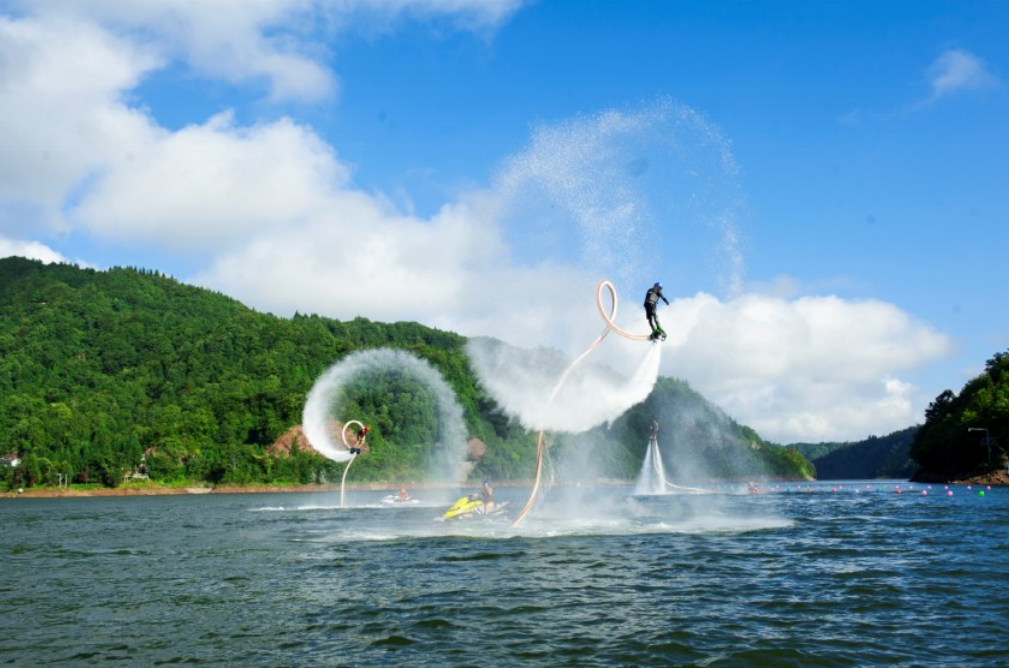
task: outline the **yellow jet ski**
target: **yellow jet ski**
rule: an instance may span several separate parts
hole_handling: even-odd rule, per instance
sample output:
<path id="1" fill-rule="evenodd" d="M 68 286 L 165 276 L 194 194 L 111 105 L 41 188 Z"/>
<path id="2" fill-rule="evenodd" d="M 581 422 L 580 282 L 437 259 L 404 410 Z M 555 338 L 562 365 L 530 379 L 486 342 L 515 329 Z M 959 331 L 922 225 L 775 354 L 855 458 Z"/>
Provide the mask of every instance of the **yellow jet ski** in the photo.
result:
<path id="1" fill-rule="evenodd" d="M 442 521 L 457 519 L 469 519 L 481 517 L 489 517 L 503 514 L 507 502 L 501 503 L 494 503 L 489 512 L 479 494 L 472 494 L 460 498 L 444 513 L 440 519 Z"/>

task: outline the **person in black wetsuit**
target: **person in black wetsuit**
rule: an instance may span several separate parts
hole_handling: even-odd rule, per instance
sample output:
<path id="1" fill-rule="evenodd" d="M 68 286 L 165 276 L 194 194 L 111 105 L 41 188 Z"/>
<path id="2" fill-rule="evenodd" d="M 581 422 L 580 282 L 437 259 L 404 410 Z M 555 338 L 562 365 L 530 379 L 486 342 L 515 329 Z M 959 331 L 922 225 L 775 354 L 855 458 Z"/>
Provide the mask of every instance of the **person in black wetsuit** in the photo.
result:
<path id="1" fill-rule="evenodd" d="M 661 283 L 657 282 L 647 291 L 645 298 L 644 305 L 647 321 L 652 330 L 651 339 L 655 340 L 659 338 L 665 339 L 666 334 L 659 324 L 656 309 L 659 298 L 668 305 L 670 304 L 662 293 L 662 287 Z"/>

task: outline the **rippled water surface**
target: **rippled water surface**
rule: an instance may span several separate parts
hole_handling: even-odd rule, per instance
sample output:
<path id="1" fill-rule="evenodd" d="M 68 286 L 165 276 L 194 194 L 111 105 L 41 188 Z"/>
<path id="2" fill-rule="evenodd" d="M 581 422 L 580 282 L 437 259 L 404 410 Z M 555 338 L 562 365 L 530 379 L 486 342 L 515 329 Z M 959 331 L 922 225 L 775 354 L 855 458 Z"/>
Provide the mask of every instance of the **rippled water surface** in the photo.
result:
<path id="1" fill-rule="evenodd" d="M 223 495 L 0 500 L 0 666 L 471 666 L 505 668 L 512 666 L 1009 666 L 1009 491 L 900 485 L 875 483 L 783 486 L 754 495 L 732 493 L 631 497 L 628 489 L 554 490 L 520 530 L 503 524 L 435 522 L 448 499 L 397 507 L 382 505 L 380 492 L 349 492 L 343 509 L 338 494 Z M 527 490 L 498 490 L 520 508 Z"/>

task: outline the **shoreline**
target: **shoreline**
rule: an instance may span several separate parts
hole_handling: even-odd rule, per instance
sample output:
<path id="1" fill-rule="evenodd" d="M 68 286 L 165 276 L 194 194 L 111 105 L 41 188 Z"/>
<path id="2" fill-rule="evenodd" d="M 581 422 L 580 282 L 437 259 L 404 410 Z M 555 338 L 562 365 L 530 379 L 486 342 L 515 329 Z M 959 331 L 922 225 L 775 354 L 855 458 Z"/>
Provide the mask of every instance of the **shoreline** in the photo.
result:
<path id="1" fill-rule="evenodd" d="M 218 494 L 264 494 L 287 493 L 340 493 L 340 485 L 324 484 L 307 484 L 305 485 L 254 485 L 242 486 L 238 485 L 171 487 L 129 487 L 82 489 L 66 488 L 30 488 L 21 492 L 11 491 L 0 494 L 0 498 L 67 498 L 145 496 L 195 495 Z M 385 483 L 358 483 L 345 485 L 344 490 L 351 491 L 396 491 L 401 486 Z M 407 485 L 412 488 L 432 487 L 423 485 Z"/>
<path id="2" fill-rule="evenodd" d="M 73 498 L 96 497 L 153 496 L 223 494 L 333 493 L 340 493 L 341 487 L 337 484 L 316 484 L 299 485 L 228 485 L 212 486 L 194 485 L 186 487 L 146 486 L 128 486 L 113 488 L 76 489 L 72 488 L 29 488 L 20 493 L 15 490 L 0 493 L 0 499 L 31 498 Z M 999 470 L 982 475 L 961 479 L 917 479 L 913 477 L 908 482 L 942 484 L 1009 486 L 1009 471 Z M 396 492 L 403 485 L 388 483 L 351 483 L 344 487 L 344 491 L 381 491 Z M 461 486 L 432 483 L 409 483 L 405 485 L 410 490 L 433 489 L 450 487 L 454 489 L 479 488 L 480 482 L 472 482 Z M 602 479 L 588 483 L 570 483 L 562 486 L 619 486 L 634 485 L 634 480 Z M 514 487 L 529 487 L 534 483 L 530 481 L 510 481 L 495 483 L 495 487 L 507 488 Z M 716 481 L 702 484 L 725 484 L 731 482 L 742 484 L 746 481 Z"/>
<path id="3" fill-rule="evenodd" d="M 327 493 L 339 493 L 342 487 L 338 484 L 323 483 L 300 485 L 220 485 L 216 486 L 194 485 L 183 487 L 171 487 L 155 485 L 128 485 L 115 488 L 98 488 L 84 489 L 44 487 L 40 488 L 29 488 L 20 493 L 14 490 L 0 493 L 0 499 L 27 498 L 72 498 L 95 497 L 152 496 L 222 494 Z M 349 483 L 344 486 L 344 491 L 376 491 L 397 492 L 403 485 L 409 490 L 444 489 L 480 489 L 480 481 L 472 481 L 461 485 L 438 483 Z M 634 480 L 601 479 L 585 485 L 600 486 L 611 486 L 634 485 Z M 533 480 L 523 481 L 494 482 L 495 488 L 532 487 Z"/>
<path id="4" fill-rule="evenodd" d="M 957 477 L 950 478 L 936 475 L 922 474 L 914 476 L 910 479 L 911 482 L 941 484 L 976 485 L 1009 486 L 1009 472 L 1005 469 L 1000 469 L 983 474 L 963 478 Z"/>
<path id="5" fill-rule="evenodd" d="M 126 486 L 114 488 L 100 488 L 84 489 L 43 487 L 26 489 L 22 492 L 10 491 L 0 493 L 0 499 L 25 498 L 72 498 L 95 497 L 151 496 L 224 494 L 326 493 L 338 493 L 342 490 L 339 484 L 316 484 L 299 485 L 234 485 L 173 487 L 153 486 Z M 478 489 L 481 482 L 471 482 L 461 486 L 433 483 L 409 483 L 405 484 L 383 483 L 349 483 L 344 486 L 344 491 L 379 491 L 396 492 L 403 486 L 410 490 L 437 489 L 445 488 L 458 489 Z M 497 488 L 531 486 L 533 481 L 509 481 L 495 484 Z M 616 485 L 633 484 L 633 481 L 599 480 L 594 485 Z"/>

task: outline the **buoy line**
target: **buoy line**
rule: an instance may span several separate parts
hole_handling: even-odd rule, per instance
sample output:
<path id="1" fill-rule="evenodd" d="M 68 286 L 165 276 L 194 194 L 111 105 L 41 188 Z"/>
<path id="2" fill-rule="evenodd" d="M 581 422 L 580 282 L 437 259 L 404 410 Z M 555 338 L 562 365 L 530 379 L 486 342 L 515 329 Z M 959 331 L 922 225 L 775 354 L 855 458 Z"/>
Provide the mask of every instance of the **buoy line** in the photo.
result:
<path id="1" fill-rule="evenodd" d="M 596 296 L 597 306 L 600 314 L 606 324 L 603 330 L 596 340 L 568 366 L 559 379 L 550 396 L 548 404 L 552 403 L 573 369 L 583 361 L 608 335 L 612 331 L 624 338 L 637 341 L 651 341 L 651 336 L 647 334 L 633 334 L 619 327 L 615 322 L 618 306 L 617 292 L 613 284 L 605 278 L 597 285 Z M 533 488 L 528 501 L 520 513 L 512 523 L 512 527 L 519 527 L 533 506 L 538 496 L 541 485 L 543 462 L 545 447 L 545 430 L 540 430 L 537 445 L 536 470 Z M 610 306 L 608 313 L 603 303 L 603 293 L 604 289 L 609 292 Z"/>

